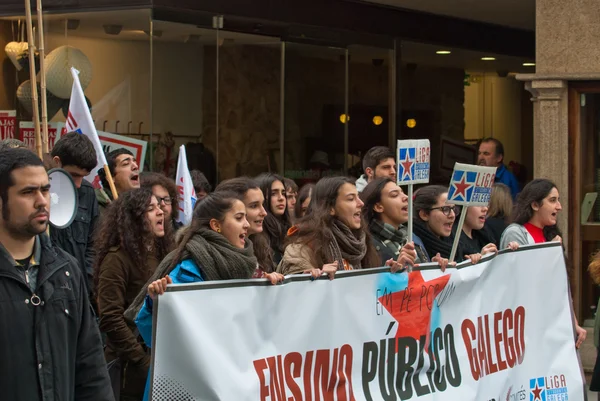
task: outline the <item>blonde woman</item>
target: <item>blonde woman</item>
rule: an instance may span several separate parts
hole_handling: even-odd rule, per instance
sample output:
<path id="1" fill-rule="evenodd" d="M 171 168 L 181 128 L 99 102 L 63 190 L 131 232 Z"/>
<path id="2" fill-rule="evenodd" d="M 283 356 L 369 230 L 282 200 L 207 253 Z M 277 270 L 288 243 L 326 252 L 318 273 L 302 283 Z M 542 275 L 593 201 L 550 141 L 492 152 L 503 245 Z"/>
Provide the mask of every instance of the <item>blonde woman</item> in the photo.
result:
<path id="1" fill-rule="evenodd" d="M 513 203 L 510 188 L 504 184 L 500 183 L 495 183 L 493 186 L 485 224 L 485 227 L 492 233 L 497 245 L 498 245 L 503 232 L 510 223 L 510 217 L 512 213 Z"/>

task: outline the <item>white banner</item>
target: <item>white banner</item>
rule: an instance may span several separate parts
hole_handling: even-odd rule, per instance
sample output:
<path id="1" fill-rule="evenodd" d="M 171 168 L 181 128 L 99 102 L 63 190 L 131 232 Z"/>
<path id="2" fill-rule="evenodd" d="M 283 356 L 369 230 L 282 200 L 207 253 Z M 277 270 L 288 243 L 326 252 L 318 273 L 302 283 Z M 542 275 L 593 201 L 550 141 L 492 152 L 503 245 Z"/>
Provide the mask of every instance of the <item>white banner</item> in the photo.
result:
<path id="1" fill-rule="evenodd" d="M 492 187 L 495 179 L 496 167 L 490 167 L 455 163 L 454 169 L 448 192 L 448 202 L 461 205 L 478 206 L 487 206 L 490 200 Z"/>
<path id="2" fill-rule="evenodd" d="M 398 185 L 428 183 L 430 174 L 430 141 L 425 138 L 420 140 L 397 140 L 397 181 Z"/>
<path id="3" fill-rule="evenodd" d="M 543 244 L 489 257 L 482 263 L 441 273 L 438 268 L 429 266 L 411 273 L 392 274 L 380 269 L 340 272 L 332 282 L 325 278 L 312 282 L 308 276 L 289 276 L 282 285 L 272 286 L 266 280 L 215 282 L 187 285 L 171 285 L 155 304 L 152 383 L 152 400 L 254 400 L 258 401 L 343 400 L 483 400 L 584 401 L 584 382 L 576 350 L 566 271 L 561 247 L 556 244 Z"/>
<path id="4" fill-rule="evenodd" d="M 100 188 L 102 185 L 97 172 L 107 164 L 105 156 L 102 151 L 102 147 L 87 104 L 85 98 L 79 79 L 79 72 L 73 67 L 71 67 L 71 72 L 73 79 L 73 83 L 66 123 L 66 128 L 68 132 L 75 131 L 88 137 L 94 146 L 96 152 L 97 162 L 97 166 L 85 178 L 96 188 Z"/>
<path id="5" fill-rule="evenodd" d="M 122 148 L 129 150 L 133 155 L 141 173 L 143 171 L 147 148 L 147 142 L 145 141 L 132 138 L 122 135 L 101 131 L 97 131 L 100 142 L 104 153 L 107 154 L 114 150 Z"/>
<path id="6" fill-rule="evenodd" d="M 186 149 L 184 145 L 181 145 L 179 151 L 176 178 L 176 182 L 178 190 L 179 198 L 178 206 L 179 210 L 179 214 L 177 221 L 187 225 L 191 224 L 193 212 L 197 199 L 190 172 L 189 171 L 187 162 Z"/>

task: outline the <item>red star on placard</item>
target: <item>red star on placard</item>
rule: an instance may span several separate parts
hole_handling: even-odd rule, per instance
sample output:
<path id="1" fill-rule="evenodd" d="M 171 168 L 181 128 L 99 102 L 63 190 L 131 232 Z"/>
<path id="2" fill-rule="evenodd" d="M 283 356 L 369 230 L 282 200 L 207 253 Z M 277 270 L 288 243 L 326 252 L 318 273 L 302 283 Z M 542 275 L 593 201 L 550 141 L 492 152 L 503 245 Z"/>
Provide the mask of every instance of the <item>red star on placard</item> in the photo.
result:
<path id="1" fill-rule="evenodd" d="M 402 178 L 403 178 L 408 175 L 411 179 L 412 178 L 411 174 L 410 169 L 414 162 L 409 159 L 409 153 L 407 149 L 406 156 L 406 160 L 401 163 L 404 169 Z"/>
<path id="2" fill-rule="evenodd" d="M 541 395 L 542 389 L 538 387 L 537 380 L 536 381 L 536 385 L 535 389 L 532 390 L 532 392 L 534 396 L 534 401 L 539 399 L 541 401 L 542 399 Z"/>
<path id="3" fill-rule="evenodd" d="M 390 302 L 389 295 L 380 297 L 379 301 L 398 323 L 398 327 L 395 338 L 406 337 L 411 337 L 418 341 L 422 335 L 426 335 L 427 341 L 425 348 L 428 346 L 430 333 L 431 312 L 434 304 L 428 304 L 426 298 L 430 300 L 435 299 L 443 290 L 449 281 L 450 275 L 445 275 L 426 282 L 424 280 L 420 271 L 410 272 L 408 284 L 405 290 L 392 293 Z M 423 288 L 430 288 L 435 292 L 427 297 L 421 298 L 421 292 Z"/>
<path id="4" fill-rule="evenodd" d="M 466 191 L 469 187 L 473 186 L 472 185 L 465 182 L 465 175 L 464 173 L 460 181 L 461 182 L 452 184 L 455 186 L 456 190 L 453 196 L 453 199 L 456 199 L 461 193 L 463 198 L 464 199 L 466 200 Z"/>

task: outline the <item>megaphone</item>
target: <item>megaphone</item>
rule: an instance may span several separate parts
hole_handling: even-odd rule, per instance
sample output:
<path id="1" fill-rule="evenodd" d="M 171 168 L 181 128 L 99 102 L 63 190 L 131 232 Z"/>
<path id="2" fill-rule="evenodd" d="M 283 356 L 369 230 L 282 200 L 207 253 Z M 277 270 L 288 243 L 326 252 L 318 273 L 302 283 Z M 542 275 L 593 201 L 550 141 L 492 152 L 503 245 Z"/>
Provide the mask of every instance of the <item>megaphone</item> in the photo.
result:
<path id="1" fill-rule="evenodd" d="M 78 207 L 78 200 L 77 189 L 71 176 L 66 170 L 59 168 L 55 168 L 48 171 L 49 180 L 51 185 L 50 190 L 50 211 L 49 219 L 50 225 L 55 228 L 62 229 L 67 227 L 74 221 Z"/>

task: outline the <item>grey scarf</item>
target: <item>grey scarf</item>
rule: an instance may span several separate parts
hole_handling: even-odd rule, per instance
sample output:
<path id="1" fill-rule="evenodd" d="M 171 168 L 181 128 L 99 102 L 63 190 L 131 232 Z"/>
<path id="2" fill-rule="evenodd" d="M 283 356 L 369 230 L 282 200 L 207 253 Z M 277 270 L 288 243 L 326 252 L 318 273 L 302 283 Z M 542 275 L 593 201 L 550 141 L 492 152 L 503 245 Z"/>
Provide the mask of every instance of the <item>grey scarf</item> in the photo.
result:
<path id="1" fill-rule="evenodd" d="M 134 321 L 144 301 L 147 292 L 147 288 L 150 283 L 163 277 L 170 273 L 173 265 L 187 259 L 193 259 L 200 270 L 205 281 L 240 279 L 250 279 L 257 267 L 257 260 L 254 254 L 251 241 L 246 237 L 246 248 L 240 249 L 235 247 L 222 235 L 207 228 L 201 228 L 188 241 L 180 258 L 175 262 L 175 251 L 168 254 L 159 265 L 153 275 L 144 286 L 125 313 L 126 320 Z"/>
<path id="2" fill-rule="evenodd" d="M 334 219 L 331 229 L 333 236 L 333 241 L 330 242 L 329 249 L 330 255 L 326 255 L 331 259 L 339 262 L 338 269 L 343 269 L 343 260 L 346 260 L 354 269 L 361 268 L 361 263 L 367 252 L 366 240 L 366 236 L 363 230 L 352 230 L 343 223 L 337 219 Z"/>

